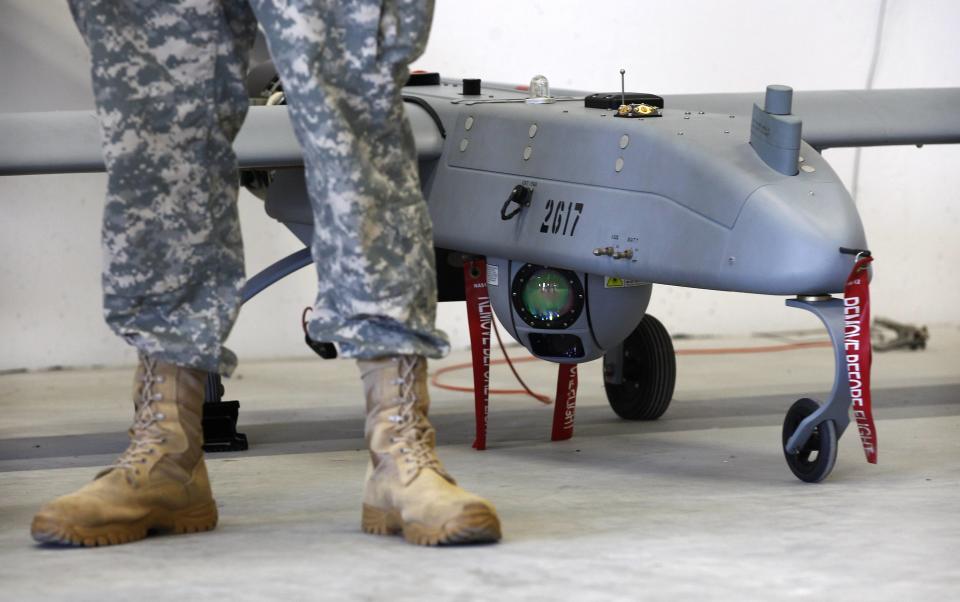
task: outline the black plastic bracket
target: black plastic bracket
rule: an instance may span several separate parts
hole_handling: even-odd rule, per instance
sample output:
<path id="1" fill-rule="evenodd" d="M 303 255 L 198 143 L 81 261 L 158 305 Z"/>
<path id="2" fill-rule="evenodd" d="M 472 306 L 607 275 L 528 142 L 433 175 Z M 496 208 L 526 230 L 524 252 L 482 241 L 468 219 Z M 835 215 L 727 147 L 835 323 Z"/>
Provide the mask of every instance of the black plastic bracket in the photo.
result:
<path id="1" fill-rule="evenodd" d="M 335 344 L 329 342 L 315 341 L 307 334 L 305 334 L 305 342 L 309 348 L 319 355 L 323 359 L 333 359 L 337 358 L 338 354 Z"/>
<path id="2" fill-rule="evenodd" d="M 509 220 L 531 205 L 531 189 L 521 184 L 515 186 L 502 206 L 500 214 L 503 221 Z M 513 204 L 517 205 L 510 211 L 507 210 Z"/>
<path id="3" fill-rule="evenodd" d="M 240 406 L 239 401 L 222 401 L 224 390 L 220 374 L 208 374 L 203 408 L 202 425 L 204 440 L 203 450 L 208 452 L 244 451 L 248 449 L 248 442 L 245 434 L 237 432 L 238 411 Z"/>
<path id="4" fill-rule="evenodd" d="M 584 106 L 588 108 L 608 110 L 612 110 L 616 111 L 621 105 L 640 104 L 645 104 L 662 109 L 664 108 L 664 99 L 660 96 L 648 93 L 639 93 L 631 92 L 627 93 L 617 92 L 609 92 L 605 93 L 597 93 L 584 97 Z"/>

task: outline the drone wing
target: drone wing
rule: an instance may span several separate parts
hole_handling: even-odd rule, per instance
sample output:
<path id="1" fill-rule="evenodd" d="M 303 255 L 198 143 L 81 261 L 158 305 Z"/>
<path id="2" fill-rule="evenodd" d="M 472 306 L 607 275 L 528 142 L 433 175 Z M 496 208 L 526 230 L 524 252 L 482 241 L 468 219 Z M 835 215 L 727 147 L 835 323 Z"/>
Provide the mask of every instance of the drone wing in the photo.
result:
<path id="1" fill-rule="evenodd" d="M 60 111 L 56 112 L 0 114 L 0 175 L 96 172 L 104 170 L 98 121 L 93 111 Z M 240 166 L 244 168 L 279 168 L 300 166 L 303 162 L 300 147 L 290 124 L 285 106 L 256 106 L 250 108 L 243 126 L 234 144 Z M 418 154 L 421 159 L 435 158 L 440 155 L 443 142 L 442 135 L 431 115 L 422 106 L 406 103 L 407 114 L 414 132 Z"/>
<path id="2" fill-rule="evenodd" d="M 814 148 L 960 143 L 960 88 L 794 92 L 793 113 L 803 118 L 803 138 Z M 41 113 L 0 113 L 0 175 L 84 172 L 104 170 L 97 119 L 91 110 Z M 244 125 L 234 145 L 241 168 L 279 168 L 302 165 L 301 151 L 288 120 L 286 106 L 251 107 Z M 745 116 L 751 115 L 753 103 L 763 104 L 762 93 L 671 95 L 665 98 L 667 108 Z M 420 159 L 436 158 L 442 150 L 443 136 L 434 116 L 420 104 L 406 103 L 407 114 L 413 129 Z"/>
<path id="3" fill-rule="evenodd" d="M 794 91 L 792 113 L 803 119 L 802 138 L 816 149 L 847 147 L 960 143 L 960 88 L 820 91 Z M 750 117 L 754 102 L 763 107 L 763 93 L 735 93 L 731 94 L 706 94 L 672 95 L 664 97 L 666 108 L 719 113 Z"/>

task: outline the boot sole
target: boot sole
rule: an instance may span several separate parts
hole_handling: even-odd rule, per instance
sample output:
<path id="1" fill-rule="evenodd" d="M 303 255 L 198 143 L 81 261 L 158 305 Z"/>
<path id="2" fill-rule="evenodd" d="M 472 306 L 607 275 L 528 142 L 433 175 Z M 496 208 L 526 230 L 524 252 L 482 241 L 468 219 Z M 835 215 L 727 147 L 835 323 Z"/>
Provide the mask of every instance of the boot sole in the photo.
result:
<path id="1" fill-rule="evenodd" d="M 153 532 L 160 533 L 183 534 L 210 531 L 218 524 L 218 512 L 215 502 L 211 501 L 191 508 L 170 512 L 165 510 L 152 512 L 142 519 L 131 523 L 116 523 L 93 527 L 73 525 L 48 517 L 38 515 L 33 520 L 31 527 L 31 535 L 38 543 L 91 547 L 129 543 L 143 539 Z"/>
<path id="2" fill-rule="evenodd" d="M 362 510 L 362 529 L 365 533 L 379 535 L 395 535 L 402 534 L 409 543 L 428 546 L 463 544 L 474 543 L 491 543 L 499 541 L 502 537 L 499 519 L 488 507 L 482 504 L 468 504 L 460 515 L 437 527 L 413 521 L 403 522 L 399 512 L 380 509 L 364 504 Z"/>

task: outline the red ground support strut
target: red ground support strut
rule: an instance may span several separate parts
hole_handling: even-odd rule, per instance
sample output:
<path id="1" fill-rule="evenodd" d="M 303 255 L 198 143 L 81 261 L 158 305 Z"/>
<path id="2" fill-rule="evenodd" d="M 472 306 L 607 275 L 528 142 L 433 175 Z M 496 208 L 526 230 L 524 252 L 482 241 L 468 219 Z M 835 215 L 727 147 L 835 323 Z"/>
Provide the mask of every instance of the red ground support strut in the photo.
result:
<path id="1" fill-rule="evenodd" d="M 558 369 L 558 378 L 551 440 L 556 441 L 569 439 L 573 436 L 578 380 L 577 364 L 559 364 Z"/>
<path id="2" fill-rule="evenodd" d="M 487 290 L 485 259 L 479 258 L 464 261 L 464 278 L 473 367 L 476 432 L 473 449 L 486 450 L 486 436 L 489 404 L 490 340 L 492 325 L 492 311 Z M 559 364 L 551 440 L 556 441 L 570 439 L 573 433 L 578 382 L 576 364 Z"/>
<path id="3" fill-rule="evenodd" d="M 870 308 L 868 267 L 873 258 L 869 256 L 858 259 L 847 281 L 844 292 L 844 343 L 846 355 L 847 372 L 853 411 L 862 445 L 868 462 L 876 464 L 878 447 L 877 433 L 872 413 L 870 387 L 870 376 L 872 360 L 872 345 L 870 333 Z"/>
<path id="4" fill-rule="evenodd" d="M 479 450 L 486 449 L 486 437 L 489 397 L 490 345 L 492 311 L 487 290 L 486 277 L 486 260 L 481 258 L 464 261 L 464 278 L 473 365 L 476 432 L 473 448 Z"/>

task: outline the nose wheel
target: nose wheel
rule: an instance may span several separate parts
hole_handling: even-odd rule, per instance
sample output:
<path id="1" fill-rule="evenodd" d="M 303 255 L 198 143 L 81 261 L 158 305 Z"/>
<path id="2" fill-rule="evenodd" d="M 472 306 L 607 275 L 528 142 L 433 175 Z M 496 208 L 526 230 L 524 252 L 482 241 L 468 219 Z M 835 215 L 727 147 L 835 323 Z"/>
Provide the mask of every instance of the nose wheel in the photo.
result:
<path id="1" fill-rule="evenodd" d="M 782 440 L 786 462 L 795 476 L 801 480 L 812 483 L 820 482 L 829 475 L 833 468 L 837 457 L 838 437 L 836 426 L 832 420 L 826 420 L 817 424 L 807 440 L 799 449 L 792 453 L 788 449 L 788 442 L 804 420 L 819 410 L 821 405 L 809 398 L 801 398 L 792 405 L 785 416 L 782 433 Z"/>
<path id="2" fill-rule="evenodd" d="M 655 420 L 665 413 L 672 399 L 676 378 L 676 362 L 674 350 L 669 333 L 660 321 L 648 314 L 628 337 L 617 347 L 610 350 L 604 357 L 604 387 L 609 404 L 617 415 L 627 420 Z"/>

